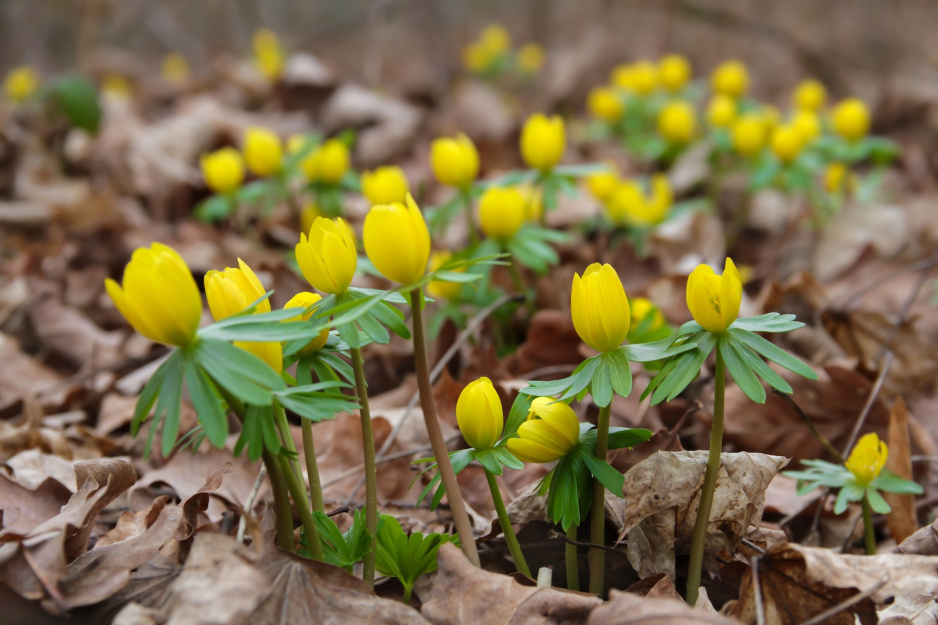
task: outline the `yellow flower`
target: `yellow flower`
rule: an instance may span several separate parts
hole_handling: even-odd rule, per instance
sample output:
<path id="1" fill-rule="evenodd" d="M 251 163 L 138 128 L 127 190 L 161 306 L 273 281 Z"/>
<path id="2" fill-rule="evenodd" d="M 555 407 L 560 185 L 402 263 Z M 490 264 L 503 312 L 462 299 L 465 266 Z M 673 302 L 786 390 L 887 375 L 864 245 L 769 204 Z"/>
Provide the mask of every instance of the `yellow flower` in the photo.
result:
<path id="1" fill-rule="evenodd" d="M 565 456 L 573 450 L 579 440 L 579 422 L 575 413 L 569 405 L 549 397 L 538 397 L 533 400 L 527 419 L 518 428 L 518 438 L 508 439 L 507 447 L 514 456 L 523 462 L 542 463 L 552 462 Z"/>
<path id="2" fill-rule="evenodd" d="M 511 48 L 511 40 L 510 35 L 506 29 L 500 24 L 490 24 L 484 29 L 480 35 L 479 41 L 482 45 L 490 54 L 495 55 L 505 52 Z"/>
<path id="3" fill-rule="evenodd" d="M 127 100 L 131 97 L 132 90 L 131 86 L 127 79 L 123 76 L 115 74 L 110 74 L 104 77 L 102 84 L 102 93 L 107 97 L 113 100 Z"/>
<path id="4" fill-rule="evenodd" d="M 773 131 L 771 139 L 771 149 L 783 163 L 788 164 L 792 162 L 799 154 L 804 146 L 805 139 L 800 129 L 792 123 L 778 127 Z"/>
<path id="5" fill-rule="evenodd" d="M 316 177 L 311 179 L 317 179 L 328 184 L 338 184 L 348 170 L 350 160 L 348 148 L 344 142 L 336 138 L 328 140 L 314 153 Z"/>
<path id="6" fill-rule="evenodd" d="M 736 118 L 737 107 L 735 99 L 729 96 L 721 94 L 717 94 L 712 97 L 709 103 L 707 111 L 707 120 L 711 126 L 725 128 L 730 126 Z"/>
<path id="7" fill-rule="evenodd" d="M 657 124 L 659 133 L 669 142 L 673 144 L 686 144 L 692 140 L 696 132 L 696 117 L 694 109 L 690 103 L 683 101 L 674 101 L 663 107 L 658 117 Z"/>
<path id="8" fill-rule="evenodd" d="M 182 55 L 178 53 L 172 53 L 164 57 L 161 66 L 161 74 L 163 79 L 167 82 L 173 84 L 179 84 L 184 82 L 188 79 L 190 72 L 190 67 L 186 58 Z"/>
<path id="9" fill-rule="evenodd" d="M 228 193 L 240 187 L 244 178 L 244 159 L 238 151 L 231 147 L 226 147 L 201 157 L 201 167 L 203 176 L 207 186 L 216 193 Z"/>
<path id="10" fill-rule="evenodd" d="M 515 187 L 491 187 L 484 192 L 479 201 L 479 219 L 481 228 L 488 237 L 504 242 L 512 238 L 524 222 L 525 216 L 525 199 L 519 190 Z"/>
<path id="11" fill-rule="evenodd" d="M 852 192 L 855 188 L 857 184 L 857 178 L 847 165 L 841 162 L 835 162 L 828 165 L 824 173 L 824 185 L 826 190 L 830 193 Z"/>
<path id="12" fill-rule="evenodd" d="M 462 434 L 469 446 L 480 451 L 492 448 L 502 435 L 504 423 L 503 408 L 499 397 L 490 379 L 486 377 L 481 377 L 465 387 L 458 398 L 456 408 L 457 423 Z"/>
<path id="13" fill-rule="evenodd" d="M 425 273 L 430 252 L 430 237 L 424 218 L 409 192 L 406 198 L 406 205 L 399 203 L 387 205 L 378 205 L 371 208 L 364 221 L 363 237 L 365 250 L 376 269 L 387 278 L 405 285 L 415 282 Z"/>
<path id="14" fill-rule="evenodd" d="M 764 105 L 759 113 L 759 115 L 764 125 L 767 135 L 778 126 L 781 120 L 781 115 L 778 109 L 772 105 Z"/>
<path id="15" fill-rule="evenodd" d="M 254 61 L 259 71 L 267 78 L 272 81 L 276 81 L 281 76 L 285 63 L 285 58 L 279 40 L 273 32 L 267 29 L 260 29 L 255 32 L 253 38 Z"/>
<path id="16" fill-rule="evenodd" d="M 608 264 L 592 263 L 585 271 L 582 278 L 576 273 L 573 278 L 571 298 L 571 314 L 574 326 L 579 336 L 588 345 L 599 352 L 609 352 L 617 350 L 628 334 L 631 319 L 628 300 L 621 282 L 614 268 Z"/>
<path id="17" fill-rule="evenodd" d="M 489 64 L 493 59 L 490 58 L 489 53 L 481 43 L 474 42 L 466 46 L 463 51 L 463 62 L 465 67 L 471 72 L 476 74 L 480 74 L 485 72 Z"/>
<path id="18" fill-rule="evenodd" d="M 322 299 L 321 295 L 309 292 L 299 292 L 287 302 L 283 309 L 298 308 L 307 309 L 321 301 Z M 303 356 L 311 356 L 325 345 L 329 337 L 329 328 L 324 328 L 318 335 L 305 346 L 297 352 Z M 284 321 L 296 321 L 300 320 L 307 321 L 315 314 L 316 308 L 312 308 L 309 312 L 299 316 Z"/>
<path id="19" fill-rule="evenodd" d="M 523 73 L 530 74 L 535 74 L 540 70 L 544 63 L 545 55 L 544 49 L 539 45 L 535 43 L 526 43 L 518 50 L 517 57 L 517 62 L 520 69 Z"/>
<path id="20" fill-rule="evenodd" d="M 676 92 L 681 90 L 691 77 L 691 68 L 689 62 L 684 56 L 671 54 L 661 58 L 658 63 L 658 76 L 660 82 L 664 88 L 671 92 Z"/>
<path id="21" fill-rule="evenodd" d="M 649 61 L 644 60 L 631 64 L 624 64 L 615 68 L 612 75 L 612 81 L 616 86 L 633 91 L 642 95 L 647 95 L 654 91 L 658 83 L 658 71 L 655 65 Z"/>
<path id="22" fill-rule="evenodd" d="M 10 71 L 4 81 L 4 91 L 8 99 L 15 103 L 22 102 L 32 95 L 36 90 L 39 83 L 39 79 L 35 71 L 30 66 L 20 66 Z"/>
<path id="23" fill-rule="evenodd" d="M 295 248 L 297 262 L 303 275 L 312 286 L 323 292 L 334 294 L 341 294 L 346 292 L 353 278 L 357 265 L 357 255 L 355 238 L 349 225 L 340 218 L 334 221 L 324 217 L 316 217 L 308 235 L 301 233 L 299 242 Z"/>
<path id="24" fill-rule="evenodd" d="M 752 114 L 748 114 L 738 119 L 732 126 L 732 137 L 734 148 L 738 154 L 746 157 L 750 157 L 755 155 L 761 151 L 765 144 L 765 124 L 762 118 Z"/>
<path id="25" fill-rule="evenodd" d="M 821 124 L 818 115 L 812 111 L 806 110 L 799 110 L 793 117 L 792 122 L 800 131 L 805 142 L 809 142 L 821 134 Z"/>
<path id="26" fill-rule="evenodd" d="M 588 98 L 588 107 L 591 114 L 594 118 L 609 122 L 616 122 L 621 118 L 624 111 L 624 106 L 615 89 L 608 87 L 596 87 L 590 91 Z"/>
<path id="27" fill-rule="evenodd" d="M 563 120 L 557 114 L 548 118 L 539 112 L 528 118 L 521 133 L 521 151 L 525 162 L 528 166 L 545 172 L 550 170 L 561 160 L 565 147 L 565 129 Z"/>
<path id="28" fill-rule="evenodd" d="M 867 487 L 878 477 L 886 463 L 888 456 L 888 448 L 885 442 L 881 441 L 876 433 L 869 433 L 860 438 L 845 463 L 845 467 L 852 473 L 858 485 L 862 487 Z"/>
<path id="29" fill-rule="evenodd" d="M 408 193 L 408 183 L 403 171 L 398 166 L 382 166 L 371 172 L 366 171 L 362 173 L 361 181 L 362 191 L 365 196 L 372 205 L 399 203 L 403 203 Z"/>
<path id="30" fill-rule="evenodd" d="M 663 327 L 667 323 L 660 309 L 652 302 L 648 299 L 643 297 L 634 297 L 629 300 L 630 311 L 631 315 L 630 330 L 634 330 L 640 327 L 647 317 L 652 318 L 647 327 L 643 330 L 648 333 L 652 333 Z"/>
<path id="31" fill-rule="evenodd" d="M 834 110 L 832 116 L 832 125 L 835 132 L 851 142 L 861 139 L 868 133 L 870 125 L 870 116 L 868 108 L 864 102 L 858 98 L 849 98 L 839 103 Z"/>
<path id="32" fill-rule="evenodd" d="M 618 170 L 614 163 L 607 163 L 607 164 L 608 169 L 604 171 L 588 176 L 587 180 L 590 192 L 595 198 L 601 202 L 608 202 L 620 181 Z"/>
<path id="33" fill-rule="evenodd" d="M 736 60 L 730 60 L 722 63 L 715 69 L 711 77 L 711 85 L 714 92 L 734 98 L 737 98 L 745 94 L 748 89 L 749 78 L 747 70 L 744 64 Z"/>
<path id="34" fill-rule="evenodd" d="M 688 307 L 695 321 L 707 331 L 716 334 L 724 332 L 738 317 L 742 294 L 742 284 L 739 272 L 731 259 L 727 257 L 723 274 L 718 277 L 710 266 L 701 264 L 689 275 L 686 290 L 686 298 Z"/>
<path id="35" fill-rule="evenodd" d="M 282 147 L 280 138 L 270 130 L 259 127 L 248 127 L 245 131 L 243 139 L 243 151 L 245 160 L 248 167 L 254 174 L 264 177 L 273 175 L 280 172 L 282 156 Z"/>
<path id="36" fill-rule="evenodd" d="M 817 111 L 823 107 L 827 96 L 825 87 L 819 81 L 812 79 L 801 81 L 793 92 L 792 101 L 796 109 L 811 111 Z"/>
<path id="37" fill-rule="evenodd" d="M 433 280 L 427 284 L 427 292 L 432 298 L 439 299 L 458 300 L 462 285 L 461 283 Z M 433 252 L 430 257 L 430 272 L 435 271 L 451 259 L 452 255 L 449 251 L 442 251 L 438 252 Z M 462 268 L 455 271 L 465 272 L 465 268 Z"/>
<path id="38" fill-rule="evenodd" d="M 433 171 L 438 181 L 442 184 L 464 189 L 471 185 L 478 175 L 479 165 L 479 155 L 473 142 L 464 134 L 461 133 L 454 138 L 445 137 L 434 140 L 431 147 L 431 162 Z"/>
<path id="39" fill-rule="evenodd" d="M 300 229 L 301 233 L 306 233 L 310 231 L 314 222 L 317 217 L 324 217 L 324 214 L 314 202 L 310 201 L 303 206 L 300 213 Z"/>
<path id="40" fill-rule="evenodd" d="M 190 344 L 196 336 L 202 309 L 201 295 L 190 270 L 184 261 L 174 249 L 159 243 L 152 243 L 149 248 L 144 247 L 136 249 L 125 269 L 122 285 L 109 278 L 105 280 L 106 291 L 123 317 L 137 332 L 156 342 L 184 347 Z"/>
<path id="41" fill-rule="evenodd" d="M 522 184 L 517 188 L 524 198 L 525 220 L 531 222 L 538 222 L 543 214 L 544 208 L 543 203 L 542 192 L 539 186 L 528 184 Z"/>
<path id="42" fill-rule="evenodd" d="M 639 185 L 633 180 L 624 181 L 616 187 L 606 205 L 607 214 L 614 223 L 621 224 L 629 224 L 641 227 L 648 227 L 656 225 L 664 221 L 673 201 L 673 195 L 667 176 L 662 174 L 655 174 L 651 180 L 651 195 L 646 197 Z"/>

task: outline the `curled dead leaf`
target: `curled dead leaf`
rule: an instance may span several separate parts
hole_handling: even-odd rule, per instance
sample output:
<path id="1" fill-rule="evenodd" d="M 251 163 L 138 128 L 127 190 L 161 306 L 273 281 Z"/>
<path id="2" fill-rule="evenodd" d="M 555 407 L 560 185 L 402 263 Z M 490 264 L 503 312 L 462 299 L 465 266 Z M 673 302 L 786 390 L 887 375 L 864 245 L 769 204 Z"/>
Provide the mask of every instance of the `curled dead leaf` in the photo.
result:
<path id="1" fill-rule="evenodd" d="M 608 602 L 594 610 L 587 621 L 587 625 L 669 625 L 676 623 L 691 625 L 731 625 L 738 622 L 728 617 L 691 608 L 678 599 L 644 597 L 627 592 L 612 590 Z"/>

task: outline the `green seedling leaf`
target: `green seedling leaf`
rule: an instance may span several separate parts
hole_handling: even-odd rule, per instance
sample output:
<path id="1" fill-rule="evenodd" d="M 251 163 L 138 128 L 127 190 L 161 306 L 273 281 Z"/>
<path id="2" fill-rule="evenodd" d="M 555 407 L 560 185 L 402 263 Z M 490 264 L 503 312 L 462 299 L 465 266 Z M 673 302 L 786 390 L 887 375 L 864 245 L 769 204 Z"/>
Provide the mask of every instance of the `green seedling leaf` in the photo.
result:
<path id="1" fill-rule="evenodd" d="M 102 109 L 95 85 L 85 76 L 78 74 L 68 74 L 57 79 L 48 85 L 45 92 L 48 101 L 52 107 L 63 115 L 72 127 L 78 128 L 93 134 L 97 133 L 102 117 Z"/>

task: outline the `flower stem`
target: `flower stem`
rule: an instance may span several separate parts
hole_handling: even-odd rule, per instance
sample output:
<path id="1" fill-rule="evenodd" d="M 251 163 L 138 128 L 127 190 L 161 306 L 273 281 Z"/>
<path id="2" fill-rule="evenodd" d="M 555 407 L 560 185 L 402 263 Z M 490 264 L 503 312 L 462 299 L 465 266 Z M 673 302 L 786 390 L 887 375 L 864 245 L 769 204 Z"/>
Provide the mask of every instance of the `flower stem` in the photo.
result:
<path id="1" fill-rule="evenodd" d="M 450 459 L 437 415 L 435 402 L 430 381 L 422 310 L 421 293 L 419 289 L 415 289 L 410 292 L 413 320 L 413 336 L 415 365 L 422 411 L 433 453 L 438 464 L 438 468 L 448 499 L 462 550 L 471 563 L 478 567 L 480 562 L 472 528 Z"/>
<path id="2" fill-rule="evenodd" d="M 468 189 L 468 188 L 459 190 L 461 201 L 465 210 L 465 216 L 467 228 L 469 232 L 470 241 L 470 245 L 474 247 L 479 241 L 479 235 L 476 226 L 472 208 L 472 199 Z"/>
<path id="3" fill-rule="evenodd" d="M 572 591 L 580 591 L 579 568 L 577 548 L 577 535 L 578 525 L 572 525 L 566 530 L 565 559 L 565 563 L 567 583 L 567 588 Z"/>
<path id="4" fill-rule="evenodd" d="M 536 311 L 533 294 L 526 289 L 525 285 L 517 266 L 517 262 L 512 256 L 508 261 L 508 266 L 512 279 L 514 287 L 517 293 L 524 295 L 526 309 L 528 315 L 528 319 L 531 319 Z M 509 250 L 503 247 L 506 252 Z"/>
<path id="5" fill-rule="evenodd" d="M 308 477 L 311 505 L 313 511 L 325 512 L 323 495 L 314 444 L 311 421 L 303 418 L 301 422 L 302 428 L 304 455 Z"/>
<path id="6" fill-rule="evenodd" d="M 307 538 L 312 558 L 322 561 L 323 557 L 323 552 L 319 534 L 306 495 L 306 488 L 291 469 L 287 458 L 283 456 L 276 456 L 283 474 L 286 479 L 287 488 L 292 496 Z"/>
<path id="7" fill-rule="evenodd" d="M 868 555 L 875 555 L 877 552 L 877 547 L 872 516 L 872 510 L 866 494 L 861 501 L 861 505 L 863 517 L 865 545 L 866 551 Z"/>
<path id="8" fill-rule="evenodd" d="M 367 530 L 372 538 L 372 548 L 365 557 L 363 563 L 363 580 L 373 587 L 375 575 L 375 555 L 374 542 L 377 531 L 378 509 L 377 481 L 374 436 L 368 400 L 367 389 L 360 348 L 351 348 L 350 353 L 355 377 L 357 398 L 360 406 L 360 414 L 362 430 L 362 440 L 364 456 L 366 497 L 365 507 L 366 525 Z"/>
<path id="9" fill-rule="evenodd" d="M 687 603 L 693 607 L 696 603 L 699 593 L 706 536 L 716 483 L 721 462 L 724 410 L 725 364 L 718 344 L 716 352 L 714 410 L 709 453 L 693 535 L 689 565 L 686 598 Z"/>
<path id="10" fill-rule="evenodd" d="M 521 548 L 514 531 L 502 498 L 494 475 L 486 469 L 485 472 L 488 483 L 493 499 L 498 518 L 507 542 L 509 549 L 518 571 L 528 577 L 533 579 L 529 568 L 523 555 Z"/>
<path id="11" fill-rule="evenodd" d="M 411 601 L 413 586 L 411 585 L 405 585 L 403 594 L 402 601 L 405 605 L 410 605 Z"/>
<path id="12" fill-rule="evenodd" d="M 598 478 L 594 477 L 591 507 L 591 543 L 597 545 L 605 545 L 605 488 Z M 605 550 L 598 548 L 591 548 L 589 554 L 590 580 L 590 592 L 602 598 L 604 589 Z M 600 408 L 597 424 L 595 455 L 600 461 L 605 461 L 608 449 L 608 438 L 611 408 L 611 404 Z"/>

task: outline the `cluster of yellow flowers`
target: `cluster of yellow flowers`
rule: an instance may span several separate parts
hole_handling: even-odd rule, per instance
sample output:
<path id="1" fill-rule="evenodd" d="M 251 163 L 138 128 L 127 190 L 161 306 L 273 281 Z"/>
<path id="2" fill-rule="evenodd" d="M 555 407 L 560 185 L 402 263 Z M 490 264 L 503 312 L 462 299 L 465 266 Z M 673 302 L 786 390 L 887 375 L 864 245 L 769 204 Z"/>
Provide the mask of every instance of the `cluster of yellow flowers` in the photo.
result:
<path id="1" fill-rule="evenodd" d="M 650 180 L 650 193 L 645 192 L 637 180 L 621 178 L 615 164 L 610 164 L 607 171 L 591 175 L 588 180 L 589 188 L 594 197 L 601 202 L 606 217 L 615 225 L 645 228 L 660 224 L 666 219 L 673 202 L 672 188 L 667 176 L 663 174 L 655 174 Z"/>
<path id="2" fill-rule="evenodd" d="M 511 37 L 507 30 L 499 24 L 493 24 L 486 27 L 480 34 L 479 38 L 466 46 L 463 51 L 463 62 L 466 69 L 475 74 L 483 75 L 497 72 L 508 67 L 513 60 L 519 70 L 524 74 L 536 74 L 544 64 L 545 54 L 543 48 L 536 43 L 526 43 L 518 49 L 514 59 L 512 57 Z"/>

